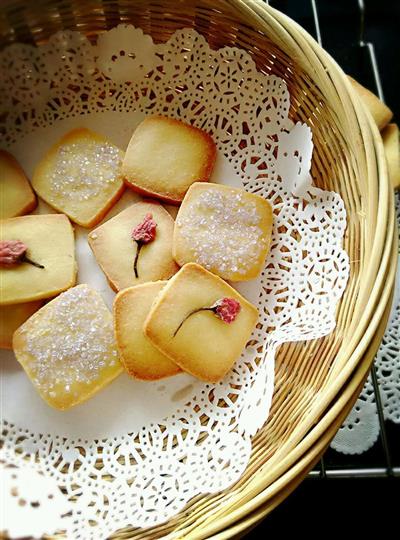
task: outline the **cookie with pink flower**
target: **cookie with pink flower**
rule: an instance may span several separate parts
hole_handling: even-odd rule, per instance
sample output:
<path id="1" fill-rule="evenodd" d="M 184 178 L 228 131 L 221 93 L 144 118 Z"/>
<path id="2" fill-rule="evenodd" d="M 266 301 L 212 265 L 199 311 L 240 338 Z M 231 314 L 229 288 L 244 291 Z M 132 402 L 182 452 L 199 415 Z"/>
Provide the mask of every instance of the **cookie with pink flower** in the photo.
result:
<path id="1" fill-rule="evenodd" d="M 172 241 L 174 225 L 174 220 L 160 203 L 153 201 L 143 201 L 132 205 L 98 227 L 89 234 L 88 241 L 98 263 L 105 274 L 112 288 L 117 291 L 139 284 L 170 278 L 179 269 L 172 256 Z"/>
<path id="2" fill-rule="evenodd" d="M 60 214 L 28 215 L 1 220 L 0 225 L 0 306 L 10 306 L 16 304 L 23 304 L 51 298 L 75 284 L 77 267 L 75 260 L 74 232 L 67 216 Z M 16 310 L 23 318 L 24 311 Z M 26 312 L 33 311 L 31 306 Z M 20 321 L 20 315 L 15 317 Z"/>
<path id="3" fill-rule="evenodd" d="M 174 362 L 183 370 L 206 382 L 216 382 L 222 379 L 240 356 L 248 341 L 257 322 L 258 310 L 226 282 L 196 263 L 188 263 L 167 283 L 155 300 L 144 324 L 144 333 L 157 349 Z"/>

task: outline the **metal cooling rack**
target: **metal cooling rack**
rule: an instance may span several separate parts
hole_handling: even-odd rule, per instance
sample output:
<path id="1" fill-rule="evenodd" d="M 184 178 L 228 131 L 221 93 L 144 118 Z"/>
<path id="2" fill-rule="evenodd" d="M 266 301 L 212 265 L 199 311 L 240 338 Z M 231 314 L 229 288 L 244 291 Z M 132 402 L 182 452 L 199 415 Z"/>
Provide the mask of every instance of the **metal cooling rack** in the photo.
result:
<path id="1" fill-rule="evenodd" d="M 281 11 L 296 21 L 312 35 L 338 62 L 344 70 L 384 100 L 383 87 L 396 83 L 381 76 L 374 42 L 369 39 L 369 25 L 371 21 L 371 13 L 379 12 L 378 1 L 369 0 L 269 0 L 269 5 Z M 379 439 L 369 451 L 359 455 L 344 455 L 329 448 L 315 469 L 309 473 L 309 478 L 367 478 L 400 477 L 400 426 L 385 421 L 382 405 L 381 394 L 374 364 L 371 370 L 371 374 L 377 408 L 380 431 Z M 382 32 L 379 36 L 381 46 L 385 40 L 385 36 Z M 395 111 L 395 121 L 399 122 L 399 111 Z M 385 7 L 379 9 L 388 11 L 388 2 L 385 2 Z M 395 104 L 390 103 L 392 110 Z"/>

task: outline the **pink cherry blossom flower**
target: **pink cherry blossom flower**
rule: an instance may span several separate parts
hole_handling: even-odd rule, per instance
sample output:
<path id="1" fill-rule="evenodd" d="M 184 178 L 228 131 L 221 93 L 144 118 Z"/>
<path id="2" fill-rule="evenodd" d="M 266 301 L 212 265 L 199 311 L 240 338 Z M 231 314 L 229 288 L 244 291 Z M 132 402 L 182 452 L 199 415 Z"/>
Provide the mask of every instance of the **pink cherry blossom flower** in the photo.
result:
<path id="1" fill-rule="evenodd" d="M 156 235 L 156 229 L 157 225 L 151 213 L 147 213 L 142 222 L 137 225 L 132 231 L 131 236 L 133 240 L 137 243 L 137 248 L 134 263 L 134 269 L 135 277 L 138 278 L 138 271 L 137 267 L 139 255 L 142 246 L 151 242 L 155 239 Z"/>
<path id="2" fill-rule="evenodd" d="M 27 247 L 22 241 L 16 240 L 5 240 L 0 242 L 0 264 L 3 266 L 9 266 L 14 265 L 20 263 L 22 259 L 26 253 Z"/>
<path id="3" fill-rule="evenodd" d="M 240 311 L 241 307 L 240 303 L 236 300 L 232 298 L 222 298 L 215 303 L 212 307 L 216 315 L 223 321 L 230 324 L 235 320 Z"/>
<path id="4" fill-rule="evenodd" d="M 203 311 L 210 311 L 214 313 L 220 320 L 230 325 L 236 318 L 240 311 L 241 307 L 240 303 L 236 300 L 232 298 L 225 297 L 218 300 L 210 307 L 204 307 L 198 308 L 189 313 L 183 320 L 175 331 L 173 335 L 174 338 L 184 323 L 188 318 L 196 313 Z"/>
<path id="5" fill-rule="evenodd" d="M 0 266 L 6 267 L 15 265 L 23 263 L 28 263 L 38 268 L 44 268 L 44 266 L 31 260 L 26 254 L 28 248 L 25 243 L 19 240 L 5 240 L 0 242 Z"/>
<path id="6" fill-rule="evenodd" d="M 141 243 L 146 244 L 154 240 L 156 235 L 156 229 L 157 225 L 153 218 L 152 214 L 148 213 L 144 218 L 142 222 L 135 227 L 132 232 L 132 239 L 136 241 Z"/>

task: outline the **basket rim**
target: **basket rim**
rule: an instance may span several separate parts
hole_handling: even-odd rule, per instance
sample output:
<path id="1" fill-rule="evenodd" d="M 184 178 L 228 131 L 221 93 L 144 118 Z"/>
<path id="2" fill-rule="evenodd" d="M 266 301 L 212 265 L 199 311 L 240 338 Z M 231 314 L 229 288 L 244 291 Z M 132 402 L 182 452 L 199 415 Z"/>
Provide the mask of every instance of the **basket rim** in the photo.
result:
<path id="1" fill-rule="evenodd" d="M 338 352 L 346 366 L 339 374 L 333 370 L 329 377 L 330 389 L 308 415 L 313 418 L 320 418 L 316 426 L 307 436 L 303 438 L 306 428 L 311 429 L 314 423 L 312 419 L 298 427 L 297 441 L 293 441 L 294 437 L 292 432 L 289 440 L 291 444 L 282 446 L 277 453 L 268 460 L 268 466 L 273 467 L 272 461 L 276 462 L 281 454 L 286 456 L 284 460 L 272 475 L 255 479 L 252 491 L 255 492 L 270 484 L 289 472 L 301 455 L 307 455 L 329 419 L 338 408 L 336 404 L 330 406 L 335 397 L 345 388 L 356 385 L 361 379 L 360 364 L 368 371 L 374 357 L 365 353 L 375 336 L 394 283 L 397 260 L 397 244 L 395 236 L 396 225 L 392 191 L 389 181 L 382 143 L 378 130 L 371 116 L 355 93 L 341 68 L 318 44 L 308 33 L 288 17 L 258 0 L 245 1 L 241 0 L 230 1 L 235 4 L 257 24 L 256 28 L 262 24 L 264 14 L 270 23 L 276 17 L 275 26 L 289 24 L 293 26 L 293 30 L 309 45 L 309 49 L 331 75 L 330 84 L 337 83 L 341 101 L 349 104 L 355 116 L 362 137 L 368 144 L 364 145 L 364 156 L 369 174 L 366 177 L 369 198 L 373 208 L 369 211 L 372 222 L 368 228 L 374 232 L 369 237 L 373 239 L 367 244 L 366 251 L 374 252 L 374 257 L 369 258 L 360 276 L 363 295 L 357 302 L 359 308 L 364 303 L 360 317 L 354 321 L 351 341 Z M 243 497 L 238 495 L 235 499 L 240 506 L 239 511 L 235 510 L 226 518 L 213 514 L 207 521 L 210 525 L 204 529 L 201 524 L 199 530 L 204 534 L 210 534 L 235 520 L 235 516 L 250 513 L 254 507 L 254 498 L 243 504 Z M 197 530 L 196 526 L 191 526 L 190 530 Z M 285 28 L 277 27 L 286 32 Z"/>
<path id="2" fill-rule="evenodd" d="M 252 526 L 256 526 L 261 521 L 292 493 L 305 478 L 309 472 L 325 452 L 340 426 L 352 409 L 365 382 L 369 369 L 369 364 L 374 357 L 377 349 L 384 333 L 384 325 L 381 333 L 380 328 L 365 355 L 361 365 L 367 365 L 365 376 L 338 415 L 335 420 L 318 440 L 301 459 L 302 469 L 292 478 L 288 478 L 282 489 L 276 489 L 276 493 L 271 491 L 266 498 L 265 502 L 260 504 L 255 510 L 246 514 L 247 517 L 234 523 L 229 527 L 208 539 L 223 540 L 228 539 L 240 533 L 248 531 Z M 390 301 L 385 311 L 385 315 L 382 319 L 386 321 L 386 313 L 389 317 L 390 311 Z M 347 387 L 345 392 L 348 393 Z"/>
<path id="3" fill-rule="evenodd" d="M 297 476 L 289 480 L 285 492 L 279 491 L 266 497 L 264 491 L 259 494 L 264 494 L 265 500 L 258 505 L 249 518 L 238 521 L 223 531 L 217 536 L 210 538 L 217 538 L 220 540 L 230 538 L 235 534 L 247 530 L 250 526 L 259 522 L 265 517 L 298 486 L 325 451 L 342 423 L 350 412 L 364 384 L 369 372 L 370 365 L 374 358 L 383 336 L 385 332 L 386 325 L 390 315 L 392 299 L 394 295 L 394 287 L 393 287 L 383 315 L 374 337 L 363 357 L 356 371 L 364 373 L 362 380 L 358 387 L 352 392 L 351 385 L 347 386 L 343 392 L 342 397 L 348 396 L 348 400 L 338 416 L 317 440 L 308 453 L 303 456 L 302 461 L 307 455 L 308 459 L 304 461 L 304 466 Z M 293 482 L 294 484 L 293 489 L 290 489 Z"/>
<path id="4" fill-rule="evenodd" d="M 305 451 L 297 456 L 292 467 L 287 468 L 286 471 L 261 491 L 244 503 L 240 503 L 237 507 L 220 518 L 219 522 L 213 522 L 212 517 L 205 521 L 209 526 L 197 528 L 182 537 L 186 540 L 199 540 L 205 538 L 225 539 L 233 537 L 229 531 L 241 523 L 244 517 L 256 511 L 260 511 L 261 519 L 290 494 L 290 490 L 280 498 L 275 506 L 272 501 L 279 496 L 283 489 L 297 478 L 299 483 L 322 454 L 350 411 L 362 388 L 384 333 L 391 308 L 391 302 L 394 292 L 394 283 L 387 283 L 377 311 L 378 326 L 373 337 L 361 358 L 355 372 L 355 376 L 351 378 L 334 404 L 325 414 L 301 444 L 305 447 Z M 393 253 L 398 253 L 395 249 L 397 244 L 393 241 Z M 305 445 L 306 439 L 311 439 L 311 444 Z M 168 535 L 164 538 L 169 539 L 177 537 Z M 235 535 L 246 528 L 235 531 Z M 196 535 L 197 530 L 201 535 Z M 183 533 L 182 529 L 179 533 Z M 217 534 L 222 529 L 221 533 Z"/>
<path id="5" fill-rule="evenodd" d="M 185 529 L 173 531 L 164 538 L 204 538 L 230 524 L 237 523 L 241 516 L 251 514 L 265 502 L 277 500 L 277 505 L 285 497 L 283 490 L 301 474 L 299 463 L 306 464 L 305 475 L 309 463 L 332 433 L 349 402 L 355 396 L 356 390 L 348 397 L 352 389 L 360 387 L 360 381 L 372 363 L 374 355 L 370 354 L 379 334 L 383 314 L 387 307 L 394 281 L 397 257 L 393 192 L 389 181 L 383 147 L 377 127 L 351 86 L 340 66 L 329 56 L 307 32 L 291 19 L 260 0 L 226 0 L 229 4 L 253 22 L 255 31 L 269 24 L 283 41 L 287 39 L 297 50 L 300 43 L 304 48 L 304 60 L 307 74 L 311 77 L 317 73 L 343 103 L 344 111 L 354 122 L 364 143 L 359 156 L 365 163 L 367 174 L 359 180 L 366 194 L 368 213 L 365 220 L 365 251 L 374 255 L 363 259 L 358 285 L 359 296 L 352 307 L 356 315 L 346 335 L 351 337 L 338 351 L 336 365 L 327 376 L 319 398 L 313 404 L 307 419 L 302 419 L 285 444 L 280 447 L 261 470 L 255 472 L 243 490 L 206 519 L 199 518 L 198 527 L 194 524 L 187 527 L 188 535 L 183 536 Z M 227 538 L 231 537 L 220 533 L 215 538 Z M 201 536 L 192 536 L 197 531 Z M 263 469 L 267 469 L 267 474 L 263 475 Z M 228 511 L 233 504 L 234 511 Z M 278 462 L 281 455 L 285 458 Z"/>

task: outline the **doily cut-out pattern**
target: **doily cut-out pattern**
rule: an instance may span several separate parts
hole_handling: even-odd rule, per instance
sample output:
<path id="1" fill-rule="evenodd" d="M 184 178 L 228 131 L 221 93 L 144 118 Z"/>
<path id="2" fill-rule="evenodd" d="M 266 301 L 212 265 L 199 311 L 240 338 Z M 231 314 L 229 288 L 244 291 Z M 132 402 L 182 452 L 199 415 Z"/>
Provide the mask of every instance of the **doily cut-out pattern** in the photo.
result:
<path id="1" fill-rule="evenodd" d="M 250 55 L 236 48 L 211 49 L 203 37 L 192 30 L 179 30 L 165 43 L 156 46 L 141 30 L 123 24 L 102 35 L 95 46 L 77 32 L 60 32 L 39 48 L 15 44 L 0 53 L 1 118 L 4 144 L 9 148 L 46 126 L 58 126 L 62 121 L 106 113 L 162 114 L 183 120 L 212 133 L 219 149 L 219 166 L 232 185 L 242 185 L 249 191 L 267 197 L 273 206 L 275 218 L 271 252 L 259 281 L 238 287 L 259 306 L 260 322 L 241 358 L 221 384 L 196 386 L 196 391 L 166 419 L 162 408 L 157 422 L 144 420 L 139 430 L 94 440 L 47 432 L 34 432 L 8 420 L 6 407 L 1 460 L 14 469 L 6 488 L 8 498 L 17 480 L 18 497 L 37 501 L 42 511 L 26 506 L 7 514 L 6 528 L 13 537 L 27 534 L 21 523 L 36 523 L 30 533 L 45 534 L 53 528 L 65 530 L 67 538 L 98 540 L 127 525 L 146 527 L 163 522 L 181 510 L 190 499 L 199 494 L 219 491 L 232 485 L 245 470 L 251 451 L 251 437 L 265 423 L 272 398 L 275 350 L 283 342 L 318 338 L 334 330 L 336 307 L 348 281 L 349 259 L 341 246 L 346 225 L 345 207 L 339 195 L 312 187 L 310 172 L 313 136 L 309 127 L 288 119 L 290 97 L 283 79 L 258 73 Z M 24 493 L 24 477 L 42 479 L 29 481 L 29 493 Z M 24 520 L 22 512 L 30 511 L 29 520 Z M 55 522 L 42 518 L 51 513 Z M 49 494 L 45 502 L 40 493 Z"/>
<path id="2" fill-rule="evenodd" d="M 394 298 L 391 313 L 385 333 L 375 359 L 375 365 L 384 418 L 395 423 L 400 424 L 400 242 L 399 245 L 399 256 Z M 370 449 L 378 439 L 380 430 L 376 400 L 371 376 L 369 375 L 364 387 L 352 411 L 339 430 L 332 442 L 331 447 L 344 454 L 360 454 Z M 396 207 L 398 230 L 400 232 L 400 192 L 396 193 Z"/>

